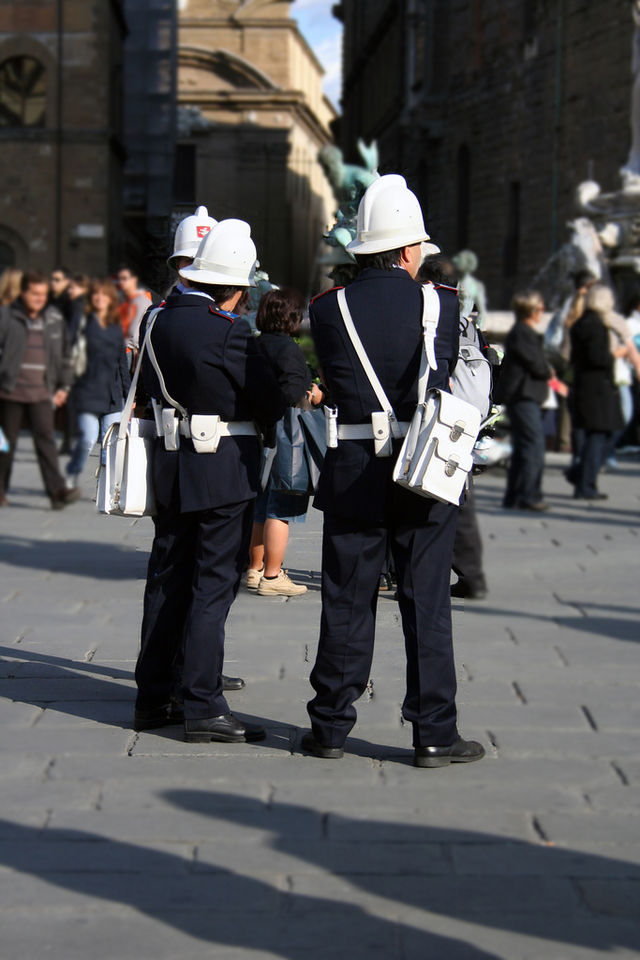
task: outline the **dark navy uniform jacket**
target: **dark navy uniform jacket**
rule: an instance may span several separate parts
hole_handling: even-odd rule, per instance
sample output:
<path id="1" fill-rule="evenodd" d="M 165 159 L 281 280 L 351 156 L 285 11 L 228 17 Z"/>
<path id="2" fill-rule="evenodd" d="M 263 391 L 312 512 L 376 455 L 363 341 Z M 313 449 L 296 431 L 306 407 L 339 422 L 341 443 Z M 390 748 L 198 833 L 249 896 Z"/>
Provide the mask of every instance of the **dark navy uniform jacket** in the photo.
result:
<path id="1" fill-rule="evenodd" d="M 275 423 L 284 413 L 285 403 L 271 366 L 260 353 L 249 325 L 233 314 L 220 310 L 210 297 L 194 293 L 170 296 L 154 324 L 151 340 L 169 395 L 187 409 L 188 414 L 217 414 L 225 421 L 257 421 L 267 424 Z M 154 478 L 157 501 L 163 506 L 169 506 L 177 479 L 181 512 L 207 509 L 254 498 L 258 492 L 261 455 L 260 445 L 255 437 L 222 437 L 216 453 L 197 454 L 190 439 L 181 436 L 178 452 L 166 451 L 162 438 L 157 439 L 154 454 Z M 151 396 L 167 407 L 153 367 L 145 351 L 142 372 L 145 388 Z"/>
<path id="2" fill-rule="evenodd" d="M 421 286 L 403 269 L 380 270 L 366 268 L 346 290 L 346 298 L 356 328 L 375 371 L 399 420 L 409 422 L 416 408 L 419 367 L 423 351 Z M 341 440 L 337 449 L 327 450 L 314 505 L 327 513 L 376 525 L 386 522 L 391 504 L 401 503 L 409 521 L 425 513 L 425 499 L 397 487 L 391 476 L 401 442 L 394 443 L 394 456 L 386 458 L 375 458 L 373 440 Z M 380 405 L 359 360 L 345 327 L 337 303 L 337 289 L 314 298 L 310 306 L 311 327 L 320 369 L 332 402 L 337 405 L 339 424 L 371 423 L 370 413 L 380 410 Z M 458 358 L 458 298 L 454 288 L 437 287 L 441 307 L 436 343 L 437 370 L 430 373 L 429 386 L 449 390 L 449 377 Z"/>

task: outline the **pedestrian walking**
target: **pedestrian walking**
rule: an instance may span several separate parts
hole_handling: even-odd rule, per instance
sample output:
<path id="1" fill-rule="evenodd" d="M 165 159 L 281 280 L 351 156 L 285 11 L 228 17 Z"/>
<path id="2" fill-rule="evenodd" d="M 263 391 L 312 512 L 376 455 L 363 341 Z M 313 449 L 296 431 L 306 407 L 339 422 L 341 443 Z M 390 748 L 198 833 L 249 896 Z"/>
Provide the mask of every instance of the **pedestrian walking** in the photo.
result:
<path id="1" fill-rule="evenodd" d="M 537 291 L 529 290 L 517 294 L 513 299 L 512 306 L 516 321 L 505 342 L 505 355 L 498 384 L 496 401 L 506 404 L 511 427 L 512 453 L 502 507 L 538 511 L 544 511 L 549 508 L 542 495 L 542 481 L 545 451 L 545 441 L 542 406 L 548 395 L 552 370 L 545 356 L 542 336 L 536 330 L 544 309 L 543 298 Z"/>
<path id="2" fill-rule="evenodd" d="M 0 506 L 6 506 L 11 469 L 21 424 L 25 418 L 31 431 L 45 489 L 53 509 L 60 509 L 79 498 L 80 491 L 68 490 L 59 467 L 54 435 L 54 410 L 65 404 L 72 382 L 71 365 L 66 343 L 64 319 L 57 309 L 47 304 L 49 287 L 46 275 L 29 271 L 21 278 L 20 295 L 12 304 L 0 308 L 0 423 L 10 450 L 0 453 Z"/>
<path id="3" fill-rule="evenodd" d="M 585 310 L 571 329 L 571 352 L 573 371 L 573 413 L 576 427 L 586 434 L 579 459 L 568 478 L 574 483 L 574 499 L 605 500 L 607 495 L 597 490 L 597 478 L 614 432 L 623 429 L 624 423 L 614 377 L 614 360 L 610 347 L 610 340 L 606 319 L 614 307 L 613 292 L 606 285 L 597 283 L 588 290 L 584 302 Z"/>
<path id="4" fill-rule="evenodd" d="M 310 679 L 315 695 L 308 705 L 312 731 L 303 737 L 302 748 L 320 758 L 342 757 L 345 741 L 356 720 L 355 702 L 367 688 L 373 652 L 379 579 L 388 544 L 394 558 L 407 659 L 407 687 L 401 713 L 413 729 L 414 765 L 429 767 L 481 759 L 485 751 L 479 743 L 462 739 L 457 729 L 456 690 L 449 588 L 457 506 L 417 496 L 393 482 L 392 474 L 401 441 L 394 441 L 392 455 L 376 456 L 372 418 L 380 405 L 344 325 L 336 289 L 315 297 L 310 306 L 311 327 L 322 377 L 338 412 L 337 446 L 327 450 L 314 505 L 323 511 L 322 610 L 318 650 Z M 388 175 L 373 182 L 359 202 L 357 236 L 349 245 L 362 270 L 346 290 L 346 301 L 360 339 L 399 422 L 409 422 L 417 406 L 419 363 L 423 351 L 421 286 L 415 282 L 423 252 L 437 252 L 427 234 L 418 200 L 400 176 Z M 437 371 L 430 371 L 429 385 L 445 391 L 458 356 L 458 302 L 455 290 L 439 288 L 440 313 L 436 343 Z"/>
<path id="5" fill-rule="evenodd" d="M 83 335 L 86 339 L 86 370 L 75 382 L 70 395 L 70 400 L 76 413 L 79 433 L 66 469 L 68 488 L 78 487 L 82 470 L 97 440 L 101 441 L 110 425 L 119 420 L 130 385 L 130 378 L 123 334 L 119 324 L 117 291 L 110 279 L 96 279 L 90 283 L 88 293 L 88 311 Z"/>

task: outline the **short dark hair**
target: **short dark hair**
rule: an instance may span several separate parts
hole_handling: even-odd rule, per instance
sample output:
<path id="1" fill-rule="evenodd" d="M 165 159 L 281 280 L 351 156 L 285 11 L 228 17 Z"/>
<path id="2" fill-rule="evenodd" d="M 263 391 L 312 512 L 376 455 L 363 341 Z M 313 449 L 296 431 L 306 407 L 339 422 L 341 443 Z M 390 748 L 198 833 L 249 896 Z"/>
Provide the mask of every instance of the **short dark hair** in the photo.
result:
<path id="1" fill-rule="evenodd" d="M 245 287 L 208 284 L 189 279 L 188 282 L 190 288 L 206 293 L 213 298 L 219 306 L 229 300 L 239 290 L 244 290 Z"/>
<path id="2" fill-rule="evenodd" d="M 49 285 L 49 281 L 47 276 L 41 272 L 37 271 L 26 271 L 22 276 L 20 284 L 20 291 L 25 292 L 33 285 L 40 285 L 42 284 Z"/>
<path id="3" fill-rule="evenodd" d="M 88 290 L 91 281 L 88 275 L 83 273 L 77 273 L 72 276 L 71 280 L 75 285 L 83 288 Z"/>
<path id="4" fill-rule="evenodd" d="M 266 292 L 262 297 L 259 303 L 256 318 L 256 326 L 259 331 L 266 333 L 280 332 L 292 335 L 299 326 L 302 318 L 303 300 L 301 294 L 292 288 L 275 288 Z"/>
<path id="5" fill-rule="evenodd" d="M 418 274 L 418 280 L 423 282 L 430 281 L 434 283 L 452 286 L 456 286 L 458 281 L 457 272 L 451 260 L 445 255 L 440 253 L 427 256 L 421 265 Z"/>
<path id="6" fill-rule="evenodd" d="M 52 268 L 51 273 L 52 274 L 57 272 L 62 273 L 68 280 L 70 277 L 70 271 L 66 267 L 57 265 Z"/>
<path id="7" fill-rule="evenodd" d="M 115 271 L 116 275 L 122 271 L 128 271 L 131 275 L 133 277 L 139 278 L 139 274 L 137 270 L 127 263 L 120 263 Z"/>
<path id="8" fill-rule="evenodd" d="M 385 270 L 391 269 L 396 265 L 400 263 L 403 247 L 372 254 L 356 254 L 356 260 L 361 269 L 369 268 Z"/>

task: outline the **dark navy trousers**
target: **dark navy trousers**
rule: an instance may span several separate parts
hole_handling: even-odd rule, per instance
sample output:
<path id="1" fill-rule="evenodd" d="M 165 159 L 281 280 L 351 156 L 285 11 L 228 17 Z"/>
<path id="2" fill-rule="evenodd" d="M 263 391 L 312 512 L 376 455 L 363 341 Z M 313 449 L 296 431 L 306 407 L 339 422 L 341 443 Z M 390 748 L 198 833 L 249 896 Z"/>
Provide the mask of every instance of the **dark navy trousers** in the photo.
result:
<path id="1" fill-rule="evenodd" d="M 341 746 L 356 721 L 355 701 L 362 695 L 369 679 L 373 654 L 376 610 L 380 574 L 389 545 L 395 564 L 407 661 L 406 695 L 402 708 L 403 717 L 413 725 L 413 745 L 448 745 L 457 738 L 455 697 L 456 681 L 453 655 L 450 598 L 450 575 L 457 507 L 426 500 L 425 521 L 421 526 L 409 526 L 400 514 L 381 528 L 325 514 L 323 532 L 322 599 L 321 629 L 316 661 L 310 679 L 316 696 L 307 705 L 315 738 L 325 746 Z"/>
<path id="2" fill-rule="evenodd" d="M 513 449 L 504 498 L 504 506 L 508 507 L 534 504 L 542 500 L 542 480 L 545 452 L 545 439 L 541 406 L 535 400 L 523 399 L 508 404 L 508 411 L 511 427 L 511 436 Z"/>
<path id="3" fill-rule="evenodd" d="M 250 542 L 254 500 L 194 512 L 180 513 L 177 496 L 168 508 L 162 508 L 155 519 L 155 536 L 149 561 L 141 636 L 141 648 L 135 673 L 138 690 L 137 705 L 143 709 L 168 703 L 175 684 L 174 665 L 182 659 L 182 687 L 185 717 L 195 719 L 219 716 L 230 712 L 222 691 L 225 625 L 230 607 L 237 593 Z"/>

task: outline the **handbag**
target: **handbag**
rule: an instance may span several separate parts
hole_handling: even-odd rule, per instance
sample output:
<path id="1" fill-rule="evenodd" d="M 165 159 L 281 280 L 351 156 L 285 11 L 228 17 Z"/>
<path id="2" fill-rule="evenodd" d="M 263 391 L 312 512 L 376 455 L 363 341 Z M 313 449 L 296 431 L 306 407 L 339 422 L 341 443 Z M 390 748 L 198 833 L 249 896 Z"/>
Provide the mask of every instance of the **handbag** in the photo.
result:
<path id="1" fill-rule="evenodd" d="M 150 316 L 143 344 L 120 421 L 111 425 L 103 438 L 101 463 L 97 474 L 98 480 L 96 502 L 98 511 L 109 515 L 141 517 L 156 514 L 152 469 L 153 451 L 157 434 L 155 421 L 131 417 L 142 360 L 156 317 L 162 308 L 158 307 Z"/>
<path id="2" fill-rule="evenodd" d="M 84 375 L 86 371 L 88 362 L 87 353 L 87 343 L 86 330 L 87 318 L 84 314 L 80 321 L 76 337 L 71 350 L 70 360 L 73 373 L 75 378 L 78 379 Z"/>
<path id="3" fill-rule="evenodd" d="M 421 496 L 458 505 L 469 472 L 473 467 L 472 451 L 481 425 L 481 415 L 477 407 L 438 388 L 428 389 L 429 371 L 437 369 L 435 343 L 440 309 L 439 298 L 434 287 L 425 283 L 422 287 L 423 301 L 422 321 L 424 350 L 421 359 L 418 386 L 418 403 L 393 470 L 393 480 L 401 486 Z M 338 292 L 338 302 L 347 331 L 388 422 L 391 436 L 397 438 L 402 435 L 395 413 L 371 364 L 353 323 L 346 301 L 344 290 Z"/>

